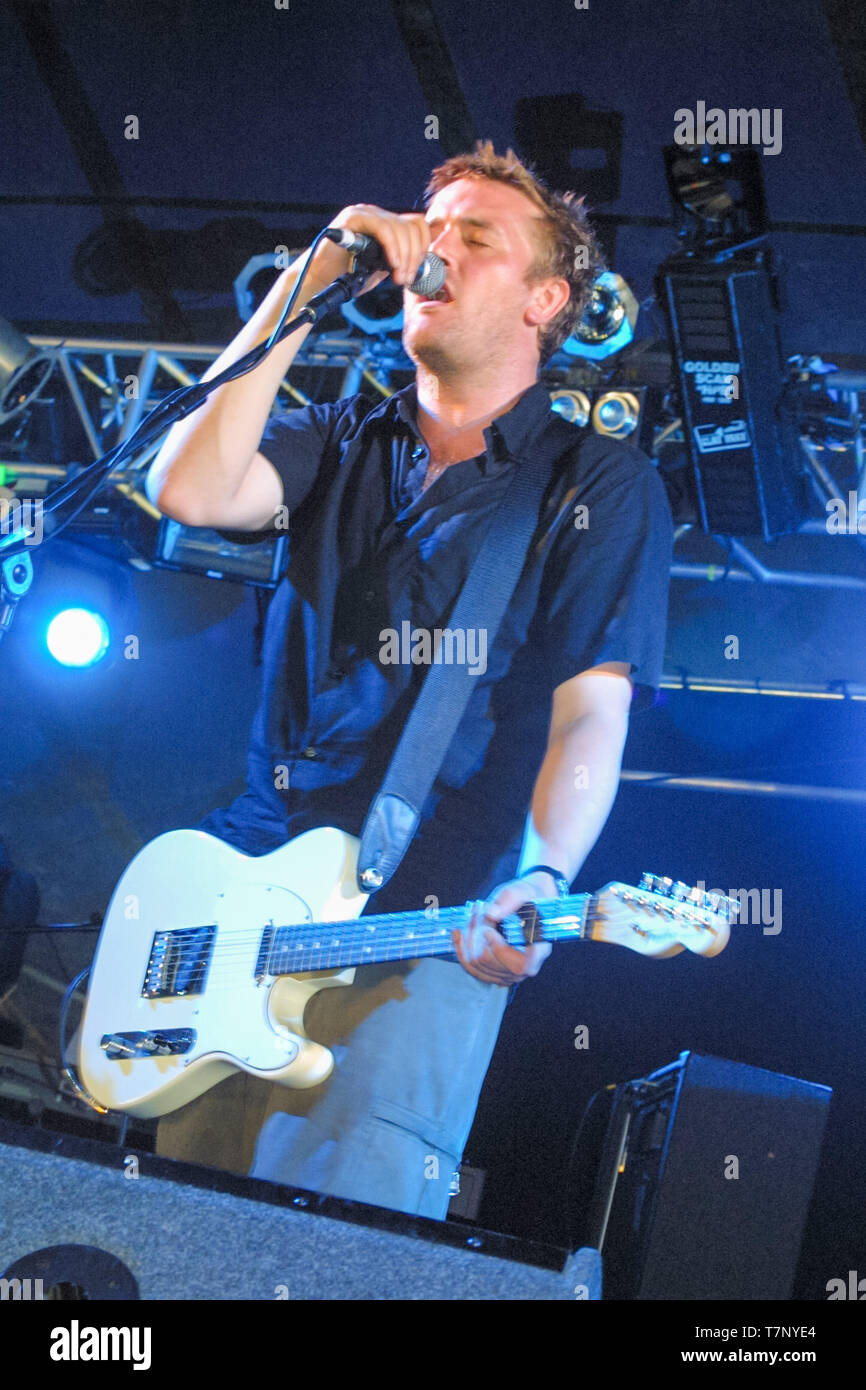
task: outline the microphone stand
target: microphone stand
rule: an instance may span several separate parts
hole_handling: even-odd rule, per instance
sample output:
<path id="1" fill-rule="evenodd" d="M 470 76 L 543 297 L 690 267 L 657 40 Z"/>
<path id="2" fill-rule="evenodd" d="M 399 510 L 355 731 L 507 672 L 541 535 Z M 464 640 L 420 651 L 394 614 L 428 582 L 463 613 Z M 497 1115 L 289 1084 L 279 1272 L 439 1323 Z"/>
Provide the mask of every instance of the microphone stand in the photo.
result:
<path id="1" fill-rule="evenodd" d="M 198 408 L 215 389 L 255 368 L 276 344 L 301 327 L 314 324 L 357 294 L 370 275 L 370 268 L 356 268 L 338 277 L 306 303 L 296 316 L 286 323 L 272 342 L 263 342 L 207 382 L 199 382 L 173 393 L 169 399 L 158 404 L 128 438 L 58 488 L 43 505 L 43 512 L 52 513 L 95 481 L 98 489 L 98 482 L 133 453 L 144 449 L 172 425 Z M 9 538 L 2 552 L 3 567 L 0 571 L 0 612 L 3 604 L 4 574 L 12 576 L 11 560 L 25 552 L 27 541 L 19 538 L 24 534 L 19 532 Z M 6 609 L 0 635 L 9 627 L 12 613 Z M 20 596 L 13 591 L 13 603 Z"/>

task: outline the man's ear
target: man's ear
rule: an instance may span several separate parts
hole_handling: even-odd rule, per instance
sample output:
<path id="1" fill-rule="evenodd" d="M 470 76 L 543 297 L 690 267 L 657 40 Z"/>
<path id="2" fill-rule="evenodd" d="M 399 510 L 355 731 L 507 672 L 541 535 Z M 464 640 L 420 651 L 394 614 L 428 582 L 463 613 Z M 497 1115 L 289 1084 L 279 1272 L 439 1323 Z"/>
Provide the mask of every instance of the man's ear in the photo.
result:
<path id="1" fill-rule="evenodd" d="M 531 299 L 526 311 L 526 322 L 535 325 L 543 325 L 555 318 L 570 298 L 570 286 L 563 277 L 550 277 L 537 283 L 532 289 Z"/>

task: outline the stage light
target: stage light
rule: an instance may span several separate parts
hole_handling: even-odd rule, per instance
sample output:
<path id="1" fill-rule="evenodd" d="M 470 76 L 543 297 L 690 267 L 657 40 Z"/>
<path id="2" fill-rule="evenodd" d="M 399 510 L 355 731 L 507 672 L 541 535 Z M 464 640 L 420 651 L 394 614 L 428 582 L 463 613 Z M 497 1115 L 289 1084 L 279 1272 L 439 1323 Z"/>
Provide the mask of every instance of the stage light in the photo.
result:
<path id="1" fill-rule="evenodd" d="M 401 333 L 403 326 L 402 288 L 386 280 L 362 297 L 364 309 L 359 308 L 359 300 L 352 300 L 340 306 L 341 313 L 346 320 L 360 329 L 368 336 L 381 337 L 390 333 Z"/>
<path id="2" fill-rule="evenodd" d="M 7 321 L 0 319 L 0 425 L 16 416 L 35 400 L 50 376 L 54 365 L 55 353 L 38 350 Z"/>
<path id="3" fill-rule="evenodd" d="M 585 427 L 589 420 L 591 412 L 591 403 L 588 395 L 581 390 L 561 389 L 551 393 L 551 408 L 570 422 L 579 427 Z"/>
<path id="4" fill-rule="evenodd" d="M 618 352 L 632 341 L 639 308 L 637 300 L 622 276 L 608 271 L 599 276 L 593 285 L 589 302 L 572 336 L 563 343 L 562 350 L 570 355 L 599 360 Z"/>
<path id="5" fill-rule="evenodd" d="M 46 644 L 50 653 L 60 665 L 81 668 L 92 666 L 101 660 L 108 648 L 110 636 L 107 624 L 101 615 L 93 611 L 81 608 L 62 609 L 49 623 L 46 635 Z"/>
<path id="6" fill-rule="evenodd" d="M 597 398 L 592 413 L 593 427 L 596 433 L 618 439 L 625 438 L 636 431 L 640 417 L 640 403 L 635 395 L 629 392 L 615 390 L 606 392 Z"/>
<path id="7" fill-rule="evenodd" d="M 621 326 L 625 316 L 625 309 L 614 287 L 597 281 L 592 290 L 590 301 L 581 320 L 577 326 L 576 335 L 581 341 L 592 343 L 605 341 L 614 336 Z"/>
<path id="8" fill-rule="evenodd" d="M 285 531 L 264 536 L 255 533 L 187 527 L 169 517 L 162 517 L 152 561 L 159 567 L 202 574 L 215 579 L 236 580 L 271 589 L 275 589 L 286 566 L 288 537 Z"/>
<path id="9" fill-rule="evenodd" d="M 674 200 L 695 217 L 704 221 L 720 221 L 734 208 L 734 202 L 726 182 L 728 171 L 720 168 L 723 158 L 726 164 L 730 164 L 730 155 L 725 152 L 712 161 L 709 155 L 694 147 L 688 147 L 677 157 L 671 157 L 667 163 L 669 187 Z"/>
<path id="10" fill-rule="evenodd" d="M 663 154 L 666 179 L 679 238 L 692 250 L 714 251 L 761 240 L 768 230 L 768 217 L 763 183 L 762 154 L 752 145 L 717 146 L 690 144 L 664 146 Z"/>

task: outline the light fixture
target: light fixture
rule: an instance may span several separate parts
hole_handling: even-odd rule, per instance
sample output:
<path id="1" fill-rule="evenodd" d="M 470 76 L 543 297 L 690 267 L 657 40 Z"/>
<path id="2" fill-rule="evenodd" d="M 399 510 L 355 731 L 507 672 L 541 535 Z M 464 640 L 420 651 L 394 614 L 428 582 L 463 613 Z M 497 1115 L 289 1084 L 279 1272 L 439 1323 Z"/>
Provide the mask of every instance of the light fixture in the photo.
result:
<path id="1" fill-rule="evenodd" d="M 768 216 L 764 188 L 761 152 L 752 145 L 673 144 L 662 148 L 666 179 L 679 238 L 691 252 L 716 252 L 762 241 L 768 230 Z"/>
<path id="2" fill-rule="evenodd" d="M 83 668 L 92 666 L 101 660 L 108 648 L 110 637 L 108 626 L 102 615 L 94 611 L 81 608 L 61 609 L 49 623 L 46 634 L 46 644 L 50 653 L 59 664 L 68 667 Z"/>
<path id="3" fill-rule="evenodd" d="M 241 581 L 269 589 L 275 588 L 285 568 L 288 536 L 286 531 L 263 534 L 230 530 L 218 531 L 208 528 L 187 527 L 169 517 L 162 517 L 152 561 L 159 567 L 202 574 L 210 578 Z"/>
<path id="4" fill-rule="evenodd" d="M 614 272 L 606 271 L 595 280 L 587 306 L 573 333 L 562 345 L 562 350 L 570 355 L 598 360 L 618 352 L 632 341 L 639 308 L 637 300 L 623 277 Z"/>
<path id="5" fill-rule="evenodd" d="M 50 376 L 54 366 L 55 354 L 37 349 L 7 321 L 0 319 L 0 425 L 16 416 L 35 400 Z"/>
<path id="6" fill-rule="evenodd" d="M 583 390 L 569 389 L 561 389 L 550 393 L 551 408 L 558 413 L 565 419 L 579 427 L 585 427 L 589 421 L 592 407 L 589 396 Z"/>
<path id="7" fill-rule="evenodd" d="M 359 300 L 351 300 L 339 306 L 343 317 L 362 331 L 367 336 L 381 337 L 390 333 L 401 333 L 403 326 L 403 303 L 402 288 L 386 280 L 362 297 L 364 309 L 359 308 Z"/>
<path id="8" fill-rule="evenodd" d="M 635 394 L 619 390 L 611 390 L 605 392 L 597 398 L 592 411 L 592 424 L 596 433 L 618 439 L 626 438 L 637 429 L 640 418 L 640 402 Z"/>

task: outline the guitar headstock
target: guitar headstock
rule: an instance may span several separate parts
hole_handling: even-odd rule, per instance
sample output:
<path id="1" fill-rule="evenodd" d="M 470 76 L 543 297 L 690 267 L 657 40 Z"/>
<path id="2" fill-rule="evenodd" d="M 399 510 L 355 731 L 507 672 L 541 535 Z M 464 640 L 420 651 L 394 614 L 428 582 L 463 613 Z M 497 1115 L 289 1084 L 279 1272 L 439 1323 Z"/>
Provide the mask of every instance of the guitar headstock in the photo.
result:
<path id="1" fill-rule="evenodd" d="M 696 954 L 709 957 L 720 953 L 728 942 L 731 923 L 738 909 L 738 903 L 733 899 L 716 894 L 710 894 L 681 882 L 644 873 L 637 888 L 618 882 L 608 884 L 595 895 L 586 934 L 593 939 L 621 945 L 645 955 L 664 958 L 686 949 Z"/>

